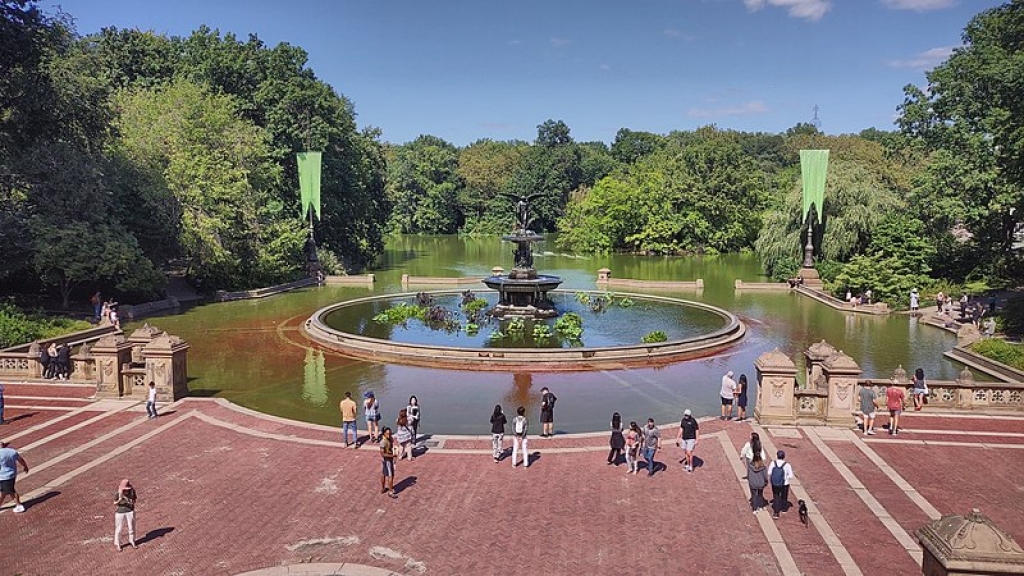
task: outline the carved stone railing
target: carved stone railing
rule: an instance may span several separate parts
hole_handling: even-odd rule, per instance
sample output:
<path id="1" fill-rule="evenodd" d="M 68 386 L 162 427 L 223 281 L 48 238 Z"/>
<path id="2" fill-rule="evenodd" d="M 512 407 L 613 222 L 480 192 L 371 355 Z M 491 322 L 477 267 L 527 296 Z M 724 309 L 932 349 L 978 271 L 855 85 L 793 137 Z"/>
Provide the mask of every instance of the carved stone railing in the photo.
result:
<path id="1" fill-rule="evenodd" d="M 969 369 L 965 369 L 957 380 L 948 381 L 928 380 L 927 410 L 972 411 L 1007 411 L 1024 412 L 1024 382 L 975 382 Z M 869 379 L 860 381 L 872 386 L 878 394 L 883 397 L 888 386 L 892 385 L 890 380 Z M 909 384 L 899 384 L 904 389 L 910 406 L 913 390 Z"/>
<path id="2" fill-rule="evenodd" d="M 95 358 L 91 354 L 91 346 L 105 336 L 120 333 L 114 326 L 108 324 L 59 336 L 0 350 L 0 377 L 10 380 L 22 380 L 43 379 L 45 369 L 39 360 L 41 350 L 53 343 L 59 345 L 66 343 L 73 348 L 70 358 L 70 379 L 74 381 L 95 381 L 97 377 Z"/>

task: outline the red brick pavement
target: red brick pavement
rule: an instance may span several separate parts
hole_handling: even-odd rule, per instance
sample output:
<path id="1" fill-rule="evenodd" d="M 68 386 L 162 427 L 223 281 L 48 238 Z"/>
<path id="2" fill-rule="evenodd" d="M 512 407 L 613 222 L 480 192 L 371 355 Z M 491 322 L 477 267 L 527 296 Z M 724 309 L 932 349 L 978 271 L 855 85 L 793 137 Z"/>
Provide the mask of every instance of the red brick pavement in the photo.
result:
<path id="1" fill-rule="evenodd" d="M 0 513 L 0 530 L 5 570 L 26 574 L 233 574 L 266 567 L 307 562 L 354 562 L 411 574 L 496 574 L 511 571 L 530 574 L 780 574 L 780 566 L 747 502 L 748 495 L 714 433 L 721 432 L 738 449 L 750 434 L 747 424 L 705 421 L 698 455 L 704 463 L 693 475 L 682 472 L 672 430 L 664 430 L 666 448 L 657 459 L 668 466 L 652 479 L 604 464 L 605 436 L 530 439 L 536 460 L 528 470 L 455 449 L 487 449 L 490 441 L 449 439 L 444 452 L 398 463 L 399 498 L 393 501 L 377 492 L 379 461 L 375 446 L 351 451 L 308 441 L 340 441 L 340 431 L 260 417 L 208 400 L 187 400 L 152 422 L 136 411 L 118 413 L 26 452 L 31 466 L 54 461 L 111 431 L 114 436 L 18 480 L 23 494 L 69 473 L 74 476 L 31 502 L 27 514 Z M 941 511 L 963 513 L 975 504 L 1022 542 L 1024 509 L 1013 473 L 1016 450 L 981 447 L 991 436 L 960 436 L 969 447 L 929 446 L 882 441 L 868 444 Z M 809 440 L 775 437 L 772 442 L 786 451 L 805 489 L 864 574 L 919 572 L 909 555 Z M 921 510 L 851 443 L 829 440 L 828 444 L 908 533 L 927 520 Z M 802 527 L 794 509 L 775 523 L 799 570 L 808 575 L 843 573 L 816 527 Z M 113 488 L 126 475 L 139 487 L 139 550 L 113 551 Z M 33 433 L 22 445 L 89 419 L 91 411 Z M 965 419 L 968 425 L 1000 432 L 1018 428 L 1019 421 Z"/>
<path id="2" fill-rule="evenodd" d="M 46 384 L 10 383 L 0 381 L 4 386 L 6 396 L 26 396 L 49 397 L 84 398 L 90 398 L 94 396 L 96 392 L 95 388 L 82 386 L 71 386 L 55 382 Z"/>

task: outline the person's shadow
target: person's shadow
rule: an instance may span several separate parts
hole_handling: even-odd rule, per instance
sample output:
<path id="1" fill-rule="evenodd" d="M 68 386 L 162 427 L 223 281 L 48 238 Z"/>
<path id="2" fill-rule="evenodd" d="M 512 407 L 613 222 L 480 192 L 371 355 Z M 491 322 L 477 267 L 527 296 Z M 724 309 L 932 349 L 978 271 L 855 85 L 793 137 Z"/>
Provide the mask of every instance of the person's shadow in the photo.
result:
<path id="1" fill-rule="evenodd" d="M 704 465 L 704 460 L 698 456 L 694 455 L 693 457 L 692 455 L 692 465 L 694 470 L 698 469 Z"/>
<path id="2" fill-rule="evenodd" d="M 61 491 L 52 490 L 42 495 L 31 499 L 23 500 L 23 504 L 27 510 L 45 502 L 51 499 L 61 495 Z"/>
<path id="3" fill-rule="evenodd" d="M 404 491 L 405 489 L 410 488 L 415 485 L 418 479 L 417 476 L 409 476 L 394 485 L 394 493 L 398 494 Z"/>
<path id="4" fill-rule="evenodd" d="M 174 527 L 164 527 L 158 529 L 152 530 L 148 532 L 138 540 L 136 540 L 136 544 L 140 545 L 147 542 L 160 538 L 174 531 Z"/>

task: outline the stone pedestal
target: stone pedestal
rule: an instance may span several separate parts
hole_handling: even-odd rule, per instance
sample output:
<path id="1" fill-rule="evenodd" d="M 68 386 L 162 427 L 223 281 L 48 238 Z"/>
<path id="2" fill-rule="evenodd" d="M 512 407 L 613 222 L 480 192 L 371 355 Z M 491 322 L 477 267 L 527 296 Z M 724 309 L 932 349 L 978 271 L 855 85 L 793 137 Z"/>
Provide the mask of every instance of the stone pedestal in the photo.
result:
<path id="1" fill-rule="evenodd" d="M 128 342 L 122 334 L 108 334 L 97 341 L 90 351 L 95 360 L 96 374 L 98 380 L 97 391 L 98 396 L 117 397 L 132 393 L 122 389 L 122 369 L 130 364 L 132 353 L 132 343 Z"/>
<path id="2" fill-rule="evenodd" d="M 760 424 L 794 423 L 795 419 L 794 392 L 796 385 L 795 377 L 797 370 L 795 365 L 791 359 L 777 349 L 763 354 L 755 361 L 756 376 L 758 384 L 758 392 L 754 416 Z"/>
<path id="3" fill-rule="evenodd" d="M 825 360 L 833 355 L 838 351 L 832 345 L 828 344 L 824 339 L 819 342 L 813 344 L 805 350 L 806 374 L 805 388 L 823 390 L 827 391 L 828 387 L 826 380 L 822 372 L 821 366 Z"/>
<path id="4" fill-rule="evenodd" d="M 818 271 L 812 267 L 802 267 L 798 273 L 798 277 L 803 279 L 803 285 L 812 288 L 822 288 L 824 284 L 819 275 Z"/>
<path id="5" fill-rule="evenodd" d="M 504 268 L 500 266 L 494 266 L 491 271 L 493 277 L 494 276 L 501 276 L 504 272 Z"/>
<path id="6" fill-rule="evenodd" d="M 145 322 L 144 325 L 134 331 L 125 339 L 133 345 L 132 352 L 132 363 L 139 365 L 144 363 L 142 349 L 156 338 L 164 334 L 164 331 L 152 326 Z"/>
<path id="7" fill-rule="evenodd" d="M 189 392 L 187 384 L 187 352 L 189 345 L 178 337 L 164 334 L 155 338 L 143 348 L 142 352 L 145 360 L 146 382 L 156 382 L 157 400 L 163 402 L 171 402 L 187 396 Z"/>
<path id="8" fill-rule="evenodd" d="M 602 268 L 598 270 L 598 275 L 597 282 L 602 283 L 607 283 L 611 278 L 611 270 L 607 268 Z"/>
<path id="9" fill-rule="evenodd" d="M 926 576 L 978 576 L 1019 575 L 1024 574 L 1024 552 L 1009 534 L 995 526 L 990 519 L 980 513 L 979 509 L 975 509 L 966 516 L 949 515 L 934 521 L 915 532 L 922 546 L 923 551 L 922 574 Z"/>
<path id="10" fill-rule="evenodd" d="M 829 423 L 849 422 L 852 412 L 859 410 L 857 385 L 861 372 L 859 365 L 850 357 L 839 351 L 823 362 L 821 368 L 828 385 L 828 403 L 826 418 Z"/>

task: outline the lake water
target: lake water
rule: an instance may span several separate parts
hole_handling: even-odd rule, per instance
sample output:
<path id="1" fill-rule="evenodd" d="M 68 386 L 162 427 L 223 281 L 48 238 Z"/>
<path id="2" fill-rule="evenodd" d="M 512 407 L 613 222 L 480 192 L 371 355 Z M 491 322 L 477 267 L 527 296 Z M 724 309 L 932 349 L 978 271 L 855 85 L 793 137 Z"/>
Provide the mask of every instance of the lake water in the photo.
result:
<path id="1" fill-rule="evenodd" d="M 371 389 L 380 401 L 386 424 L 391 422 L 414 393 L 423 407 L 422 433 L 487 434 L 493 405 L 502 404 L 507 414 L 522 404 L 534 421 L 539 417 L 539 390 L 547 385 L 559 398 L 555 416 L 556 429 L 568 432 L 604 430 L 615 410 L 627 421 L 653 417 L 659 422 L 677 421 L 685 407 L 700 415 L 718 414 L 720 378 L 728 369 L 751 379 L 749 412 L 753 411 L 755 394 L 753 363 L 760 354 L 777 347 L 796 360 L 802 371 L 802 352 L 811 344 L 823 339 L 852 356 L 862 367 L 865 377 L 887 377 L 898 364 L 909 370 L 922 366 L 930 379 L 954 379 L 960 369 L 941 355 L 955 344 L 955 336 L 903 315 L 881 316 L 846 314 L 794 293 L 735 292 L 734 280 L 763 281 L 756 255 L 740 254 L 712 257 L 656 257 L 616 255 L 582 257 L 554 252 L 553 242 L 536 246 L 535 265 L 540 272 L 562 276 L 566 290 L 595 289 L 596 270 L 608 266 L 615 277 L 654 280 L 705 280 L 704 291 L 651 292 L 713 304 L 735 313 L 748 327 L 747 337 L 734 347 L 711 357 L 651 368 L 567 373 L 513 373 L 446 370 L 367 362 L 313 350 L 297 329 L 313 311 L 337 301 L 377 294 L 401 292 L 400 276 L 487 276 L 493 266 L 512 267 L 512 245 L 497 238 L 473 238 L 453 236 L 397 236 L 390 239 L 374 287 L 317 287 L 257 300 L 198 305 L 176 315 L 152 318 L 149 322 L 188 341 L 190 387 L 195 395 L 218 396 L 262 412 L 320 424 L 341 425 L 337 407 L 346 390 L 358 398 Z"/>

